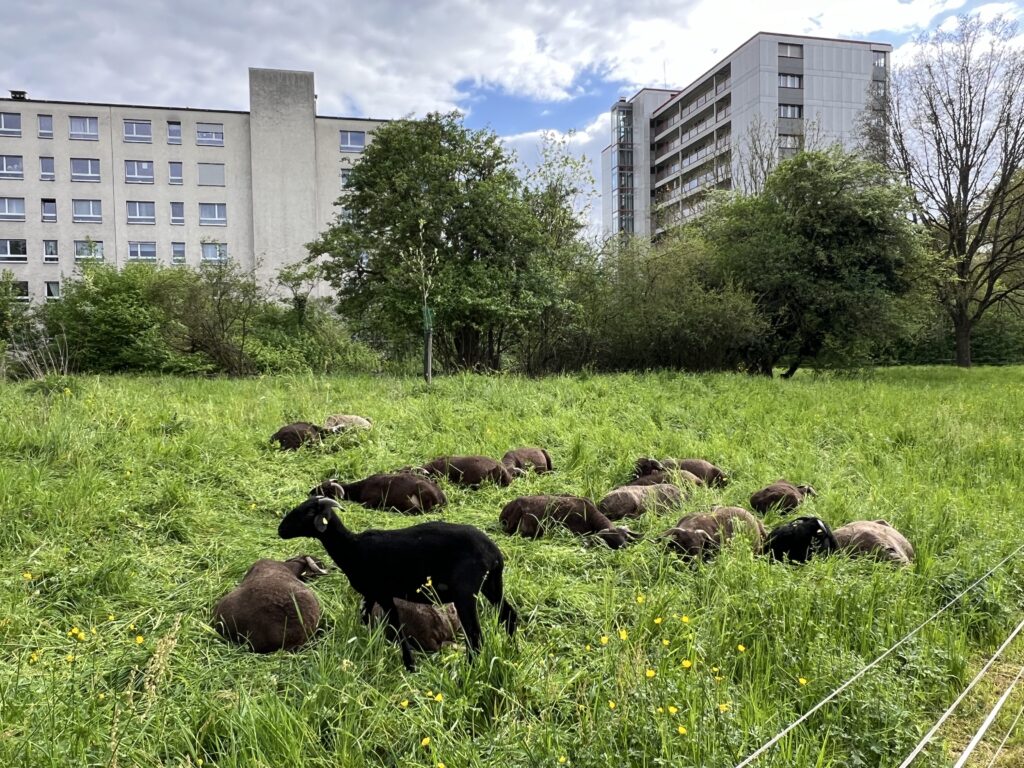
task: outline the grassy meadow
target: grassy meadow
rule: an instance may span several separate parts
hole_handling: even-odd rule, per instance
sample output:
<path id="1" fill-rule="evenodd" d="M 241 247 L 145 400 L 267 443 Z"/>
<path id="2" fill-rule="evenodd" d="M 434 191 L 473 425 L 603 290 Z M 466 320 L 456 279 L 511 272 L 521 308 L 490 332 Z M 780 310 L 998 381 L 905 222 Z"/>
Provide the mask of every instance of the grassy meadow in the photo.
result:
<path id="1" fill-rule="evenodd" d="M 428 388 L 419 380 L 368 377 L 229 380 L 105 377 L 0 386 L 0 766 L 424 766 L 733 766 L 1024 542 L 1020 502 L 1024 479 L 1024 369 L 885 369 L 858 379 L 801 374 L 789 381 L 719 375 L 652 374 L 545 378 L 447 376 Z M 358 623 L 358 598 L 338 571 L 313 583 L 324 610 L 324 635 L 300 652 L 254 655 L 224 643 L 208 624 L 212 605 L 258 558 L 325 553 L 313 539 L 278 540 L 277 520 L 329 473 L 350 479 L 447 454 L 501 454 L 518 445 L 547 446 L 558 471 L 476 491 L 446 487 L 450 503 L 436 518 L 479 525 L 506 553 L 505 591 L 524 619 L 514 640 L 498 627 L 495 610 L 481 602 L 484 651 L 469 664 L 460 645 L 432 656 L 417 653 L 418 671 L 406 673 L 396 646 Z M 896 766 L 1018 620 L 1024 603 L 1024 568 L 1019 556 L 760 759 L 758 766 Z M 837 557 L 794 567 L 769 563 L 736 545 L 705 566 L 687 567 L 652 538 L 683 514 L 719 503 L 745 505 L 751 492 L 780 476 L 814 485 L 820 494 L 804 507 L 836 527 L 852 520 L 885 518 L 907 535 L 918 555 L 909 570 Z M 632 548 L 612 552 L 562 533 L 535 542 L 505 535 L 496 522 L 504 502 L 527 493 L 564 492 L 599 497 L 628 478 L 634 459 L 643 454 L 705 457 L 728 470 L 733 482 L 722 490 L 700 490 L 683 508 L 629 523 L 648 536 Z M 370 416 L 375 429 L 290 454 L 272 450 L 266 439 L 281 424 L 341 412 Z M 977 701 L 915 765 L 950 765 L 987 710 Z M 406 526 L 420 520 L 346 504 L 342 518 L 351 529 Z M 990 734 L 998 742 L 1021 702 L 1017 695 Z M 1024 763 L 1019 736 L 998 766 Z"/>

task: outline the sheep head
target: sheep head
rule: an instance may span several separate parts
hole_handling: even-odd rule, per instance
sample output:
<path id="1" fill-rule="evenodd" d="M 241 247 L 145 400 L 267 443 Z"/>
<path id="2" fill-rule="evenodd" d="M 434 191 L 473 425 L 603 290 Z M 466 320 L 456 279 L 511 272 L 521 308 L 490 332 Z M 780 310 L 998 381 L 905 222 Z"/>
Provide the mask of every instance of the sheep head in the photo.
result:
<path id="1" fill-rule="evenodd" d="M 318 538 L 328 530 L 332 523 L 340 523 L 334 510 L 341 506 L 332 499 L 321 496 L 312 496 L 288 513 L 281 521 L 279 525 L 278 534 L 280 538 L 285 539 L 300 537 Z"/>
<path id="2" fill-rule="evenodd" d="M 663 471 L 665 468 L 661 462 L 653 458 L 647 457 L 642 457 L 635 463 L 634 476 L 638 478 L 651 474 L 656 471 Z"/>
<path id="3" fill-rule="evenodd" d="M 310 490 L 309 497 L 327 497 L 333 499 L 345 499 L 345 494 L 344 489 L 336 478 L 332 477 L 324 481 Z"/>
<path id="4" fill-rule="evenodd" d="M 660 535 L 666 540 L 667 546 L 685 559 L 708 558 L 720 548 L 720 543 L 706 531 L 699 528 L 694 529 L 672 528 Z"/>
<path id="5" fill-rule="evenodd" d="M 307 555 L 299 555 L 285 560 L 285 563 L 294 574 L 298 578 L 303 581 L 308 581 L 328 573 L 323 563 L 314 557 Z"/>

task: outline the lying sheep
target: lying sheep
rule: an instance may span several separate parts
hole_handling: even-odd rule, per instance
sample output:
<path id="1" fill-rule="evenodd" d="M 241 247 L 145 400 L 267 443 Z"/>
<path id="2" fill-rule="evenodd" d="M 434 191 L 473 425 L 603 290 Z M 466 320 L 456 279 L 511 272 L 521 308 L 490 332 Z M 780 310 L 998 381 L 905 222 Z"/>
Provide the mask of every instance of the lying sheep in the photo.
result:
<path id="1" fill-rule="evenodd" d="M 622 486 L 611 491 L 602 498 L 598 504 L 598 510 L 610 520 L 617 520 L 627 517 L 637 517 L 659 506 L 664 507 L 678 506 L 688 496 L 688 492 L 672 484 L 664 483 L 644 486 L 630 485 Z"/>
<path id="2" fill-rule="evenodd" d="M 829 526 L 818 517 L 803 516 L 778 526 L 770 531 L 765 539 L 762 551 L 774 560 L 804 563 L 813 557 L 831 554 L 838 549 L 838 543 Z"/>
<path id="3" fill-rule="evenodd" d="M 358 415 L 336 414 L 330 416 L 325 420 L 324 429 L 331 432 L 342 432 L 357 429 L 367 430 L 372 428 L 372 420 Z"/>
<path id="4" fill-rule="evenodd" d="M 402 633 L 414 649 L 426 652 L 438 652 L 445 643 L 454 643 L 463 631 L 458 615 L 453 604 L 436 605 L 415 603 L 396 598 L 394 602 L 397 610 Z M 385 621 L 384 612 L 379 604 L 374 604 L 370 614 L 370 619 L 376 626 Z"/>
<path id="5" fill-rule="evenodd" d="M 852 522 L 833 531 L 839 549 L 853 555 L 860 555 L 873 557 L 879 560 L 892 562 L 901 565 L 908 565 L 914 560 L 914 550 L 910 543 L 903 535 L 884 520 Z"/>
<path id="6" fill-rule="evenodd" d="M 499 520 L 502 529 L 508 533 L 517 533 L 528 538 L 540 538 L 550 524 L 557 523 L 576 535 L 588 535 L 592 534 L 615 550 L 639 539 L 641 535 L 623 527 L 615 527 L 607 517 L 601 513 L 590 499 L 568 495 L 534 495 L 520 497 L 509 502 L 501 511 Z"/>
<path id="7" fill-rule="evenodd" d="M 519 476 L 525 474 L 531 469 L 541 474 L 554 470 L 550 456 L 546 450 L 533 447 L 521 447 L 506 452 L 502 458 L 501 463 L 513 476 Z"/>
<path id="8" fill-rule="evenodd" d="M 422 469 L 430 475 L 438 477 L 445 477 L 451 482 L 477 489 L 485 480 L 489 480 L 501 486 L 508 486 L 511 481 L 511 475 L 505 466 L 493 459 L 483 456 L 448 456 L 437 458 L 423 465 Z"/>
<path id="9" fill-rule="evenodd" d="M 812 497 L 818 495 L 811 485 L 796 485 L 784 479 L 780 479 L 756 492 L 750 498 L 751 508 L 763 514 L 774 508 L 782 512 L 787 512 L 791 511 L 801 504 L 806 497 Z"/>
<path id="10" fill-rule="evenodd" d="M 219 600 L 214 609 L 212 624 L 225 639 L 240 644 L 247 644 L 257 653 L 294 649 L 308 641 L 317 629 L 320 617 L 320 607 L 317 598 L 304 581 L 327 573 L 322 564 L 311 556 L 301 555 L 282 562 L 269 559 L 260 559 L 249 568 L 239 585 Z"/>
<path id="11" fill-rule="evenodd" d="M 657 469 L 647 474 L 642 475 L 632 480 L 625 485 L 630 486 L 647 486 L 652 485 L 684 483 L 693 486 L 704 486 L 704 481 L 689 471 L 683 470 Z"/>
<path id="12" fill-rule="evenodd" d="M 660 470 L 683 470 L 692 474 L 702 480 L 703 484 L 713 487 L 722 487 L 728 483 L 728 477 L 721 469 L 710 462 L 702 459 L 684 459 L 666 458 L 659 460 L 648 457 L 642 457 L 637 460 L 634 470 L 636 479 Z"/>
<path id="13" fill-rule="evenodd" d="M 663 532 L 659 537 L 667 539 L 669 547 L 687 559 L 701 558 L 706 560 L 717 553 L 723 543 L 732 538 L 739 530 L 744 528 L 752 534 L 755 552 L 760 550 L 765 533 L 762 523 L 747 510 L 737 507 L 715 507 L 709 514 L 691 514 L 680 519 L 674 527 Z"/>
<path id="14" fill-rule="evenodd" d="M 420 514 L 447 503 L 447 498 L 439 486 L 430 478 L 406 472 L 376 474 L 354 483 L 340 483 L 332 477 L 310 490 L 310 496 L 323 496 L 334 499 L 346 499 L 370 508 L 392 509 L 405 514 Z"/>
<path id="15" fill-rule="evenodd" d="M 400 620 L 394 600 L 399 598 L 416 603 L 429 603 L 433 598 L 442 603 L 453 603 L 467 637 L 470 656 L 480 649 L 481 633 L 477 612 L 476 595 L 481 592 L 494 607 L 510 636 L 516 631 L 517 613 L 503 596 L 504 559 L 500 550 L 486 534 L 474 527 L 435 521 L 395 530 L 368 530 L 358 534 L 349 531 L 337 515 L 338 502 L 324 497 L 311 497 L 288 513 L 279 525 L 278 534 L 283 540 L 302 536 L 319 539 L 331 557 L 347 576 L 354 590 L 362 596 L 364 607 L 379 604 L 389 625 L 398 638 L 405 668 L 415 670 L 410 641 L 400 632 Z"/>
<path id="16" fill-rule="evenodd" d="M 270 441 L 279 443 L 280 450 L 295 450 L 307 443 L 320 442 L 323 430 L 315 424 L 304 422 L 295 422 L 282 427 L 270 437 Z"/>

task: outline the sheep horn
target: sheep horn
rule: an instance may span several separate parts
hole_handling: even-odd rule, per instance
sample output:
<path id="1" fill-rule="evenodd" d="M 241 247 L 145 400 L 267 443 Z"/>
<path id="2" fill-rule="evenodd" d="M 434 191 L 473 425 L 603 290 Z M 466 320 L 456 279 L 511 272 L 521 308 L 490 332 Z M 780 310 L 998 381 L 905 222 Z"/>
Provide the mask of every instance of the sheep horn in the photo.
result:
<path id="1" fill-rule="evenodd" d="M 308 569 L 314 574 L 320 576 L 327 575 L 328 571 L 323 568 L 317 563 L 315 559 L 310 556 L 305 556 L 305 562 Z"/>

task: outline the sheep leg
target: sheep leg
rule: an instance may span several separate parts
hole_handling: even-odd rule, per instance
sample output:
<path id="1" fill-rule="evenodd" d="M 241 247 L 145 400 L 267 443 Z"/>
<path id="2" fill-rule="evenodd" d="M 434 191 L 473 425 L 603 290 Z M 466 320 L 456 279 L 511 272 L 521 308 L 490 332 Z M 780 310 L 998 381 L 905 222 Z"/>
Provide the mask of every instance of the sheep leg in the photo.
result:
<path id="1" fill-rule="evenodd" d="M 416 669 L 412 654 L 411 647 L 402 629 L 397 609 L 391 596 L 376 598 L 373 602 L 377 602 L 381 607 L 388 625 L 394 633 L 401 648 L 403 662 L 407 670 L 411 672 Z"/>
<path id="2" fill-rule="evenodd" d="M 456 596 L 453 601 L 458 616 L 467 637 L 469 648 L 468 656 L 473 656 L 481 647 L 481 632 L 477 612 L 476 602 L 474 594 Z"/>
<path id="3" fill-rule="evenodd" d="M 360 611 L 360 620 L 363 625 L 368 625 L 370 618 L 373 605 L 369 598 L 364 597 L 362 603 Z"/>
<path id="4" fill-rule="evenodd" d="M 505 599 L 503 595 L 503 577 L 502 570 L 500 569 L 489 572 L 482 585 L 481 592 L 489 602 L 499 610 L 499 618 L 503 623 L 509 635 L 513 635 L 516 630 L 518 619 L 516 611 Z"/>

